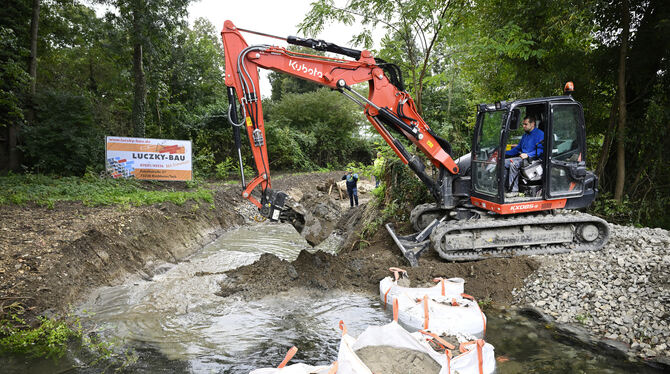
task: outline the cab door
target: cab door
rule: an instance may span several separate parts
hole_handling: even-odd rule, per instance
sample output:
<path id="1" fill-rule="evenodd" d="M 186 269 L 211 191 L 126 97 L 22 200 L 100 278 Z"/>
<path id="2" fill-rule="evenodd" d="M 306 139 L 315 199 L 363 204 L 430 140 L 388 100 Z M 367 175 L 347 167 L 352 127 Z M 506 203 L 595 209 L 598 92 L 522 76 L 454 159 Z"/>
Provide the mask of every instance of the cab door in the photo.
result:
<path id="1" fill-rule="evenodd" d="M 584 178 L 586 174 L 585 129 L 583 112 L 580 104 L 573 102 L 564 103 L 550 103 L 550 136 L 546 137 L 549 143 L 549 149 L 546 178 L 547 188 L 547 198 L 552 198 L 582 196 L 584 189 Z"/>

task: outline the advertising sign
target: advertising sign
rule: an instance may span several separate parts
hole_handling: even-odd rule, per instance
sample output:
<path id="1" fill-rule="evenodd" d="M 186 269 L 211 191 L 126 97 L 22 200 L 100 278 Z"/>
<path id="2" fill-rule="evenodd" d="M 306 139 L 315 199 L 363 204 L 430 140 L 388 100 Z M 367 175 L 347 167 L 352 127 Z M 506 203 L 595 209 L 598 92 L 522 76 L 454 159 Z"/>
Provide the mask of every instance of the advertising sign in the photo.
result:
<path id="1" fill-rule="evenodd" d="M 161 180 L 184 181 L 192 179 L 192 150 L 190 141 L 158 139 L 121 137 L 106 136 L 106 168 L 113 178 L 133 178 L 145 180 Z"/>

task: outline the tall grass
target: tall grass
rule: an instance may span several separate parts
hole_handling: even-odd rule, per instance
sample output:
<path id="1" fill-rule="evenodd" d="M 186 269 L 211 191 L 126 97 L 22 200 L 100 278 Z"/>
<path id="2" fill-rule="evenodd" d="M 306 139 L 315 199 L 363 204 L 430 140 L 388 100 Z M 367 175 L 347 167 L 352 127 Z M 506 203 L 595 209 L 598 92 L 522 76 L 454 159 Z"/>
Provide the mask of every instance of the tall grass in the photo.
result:
<path id="1" fill-rule="evenodd" d="M 180 205 L 189 199 L 202 200 L 213 203 L 213 191 L 200 187 L 182 191 L 175 191 L 169 188 L 148 189 L 149 185 L 136 180 L 117 180 L 92 176 L 76 177 L 57 177 L 38 174 L 16 175 L 12 174 L 0 177 L 0 205 L 13 204 L 21 205 L 31 202 L 52 208 L 57 201 L 79 201 L 88 206 L 115 205 L 130 205 L 139 206 L 165 202 L 170 202 Z"/>

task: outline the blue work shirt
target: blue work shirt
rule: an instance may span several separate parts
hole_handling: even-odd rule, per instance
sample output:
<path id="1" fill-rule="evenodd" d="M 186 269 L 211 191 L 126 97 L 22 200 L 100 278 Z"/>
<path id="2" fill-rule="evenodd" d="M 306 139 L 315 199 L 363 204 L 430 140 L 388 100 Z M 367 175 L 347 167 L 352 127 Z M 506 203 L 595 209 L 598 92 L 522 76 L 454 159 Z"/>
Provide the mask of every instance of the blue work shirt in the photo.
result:
<path id="1" fill-rule="evenodd" d="M 535 127 L 530 133 L 524 133 L 519 143 L 513 148 L 505 152 L 505 156 L 517 156 L 522 153 L 526 153 L 530 158 L 542 155 L 543 151 L 543 144 L 541 143 L 544 139 L 544 135 L 543 131 Z"/>

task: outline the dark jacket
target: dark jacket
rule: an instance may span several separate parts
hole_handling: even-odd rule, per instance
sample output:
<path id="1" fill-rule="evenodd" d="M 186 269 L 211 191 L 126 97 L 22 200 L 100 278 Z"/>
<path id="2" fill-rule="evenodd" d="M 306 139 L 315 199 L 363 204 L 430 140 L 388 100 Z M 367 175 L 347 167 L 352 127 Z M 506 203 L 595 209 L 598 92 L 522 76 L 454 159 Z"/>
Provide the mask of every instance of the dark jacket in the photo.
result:
<path id="1" fill-rule="evenodd" d="M 356 174 L 347 174 L 342 177 L 342 180 L 346 180 L 346 183 L 347 189 L 353 189 L 357 188 L 358 175 Z"/>

